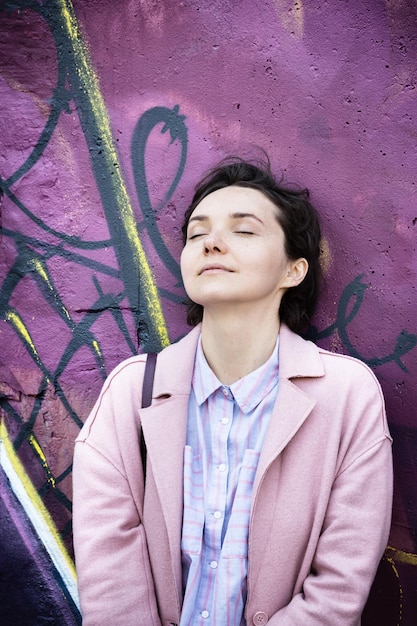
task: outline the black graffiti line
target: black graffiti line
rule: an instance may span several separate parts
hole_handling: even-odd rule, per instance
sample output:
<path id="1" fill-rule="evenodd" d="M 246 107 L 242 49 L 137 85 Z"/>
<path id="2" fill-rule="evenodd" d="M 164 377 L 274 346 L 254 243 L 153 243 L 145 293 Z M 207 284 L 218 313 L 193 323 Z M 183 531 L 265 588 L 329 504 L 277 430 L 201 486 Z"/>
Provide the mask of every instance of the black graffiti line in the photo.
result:
<path id="1" fill-rule="evenodd" d="M 3 190 L 8 197 L 21 211 L 25 215 L 39 227 L 43 230 L 77 249 L 86 249 L 91 250 L 100 249 L 107 246 L 112 245 L 111 240 L 95 241 L 84 241 L 80 238 L 76 236 L 72 236 L 61 232 L 54 229 L 49 226 L 42 220 L 32 213 L 17 197 L 10 189 L 7 185 Z"/>
<path id="2" fill-rule="evenodd" d="M 159 231 L 155 217 L 158 211 L 167 204 L 176 189 L 185 169 L 188 141 L 188 132 L 184 122 L 185 116 L 179 114 L 179 106 L 175 105 L 172 110 L 161 106 L 151 108 L 142 115 L 136 125 L 132 136 L 131 149 L 131 159 L 137 195 L 149 236 L 159 257 L 167 268 L 182 285 L 182 278 L 178 263 L 167 247 Z M 161 130 L 161 134 L 169 131 L 171 138 L 171 144 L 178 139 L 181 146 L 181 156 L 176 174 L 163 200 L 157 208 L 153 209 L 150 199 L 146 176 L 145 160 L 146 146 L 153 129 L 160 124 L 164 124 Z"/>
<path id="3" fill-rule="evenodd" d="M 75 264 L 81 265 L 102 274 L 118 278 L 120 278 L 120 270 L 107 265 L 99 261 L 95 261 L 87 257 L 64 248 L 65 241 L 58 244 L 52 244 L 44 242 L 19 232 L 13 231 L 0 226 L 0 234 L 14 240 L 18 247 L 23 244 L 30 246 L 33 250 L 40 250 L 45 259 L 53 258 L 55 256 L 59 256 Z M 112 242 L 110 240 L 103 242 L 99 249 L 112 247 Z"/>
<path id="4" fill-rule="evenodd" d="M 382 357 L 366 357 L 354 346 L 349 337 L 348 331 L 348 327 L 360 310 L 366 290 L 369 287 L 361 281 L 364 275 L 362 274 L 356 277 L 344 290 L 339 301 L 335 322 L 322 331 L 318 331 L 313 326 L 310 330 L 309 337 L 316 341 L 328 337 L 337 331 L 344 347 L 350 355 L 362 360 L 370 366 L 375 368 L 390 362 L 395 362 L 404 372 L 408 373 L 408 368 L 401 362 L 401 357 L 411 351 L 417 344 L 417 335 L 412 334 L 405 330 L 401 331 L 397 338 L 395 347 L 391 353 Z"/>
<path id="5" fill-rule="evenodd" d="M 369 364 L 373 367 L 377 367 L 393 360 L 404 372 L 409 373 L 408 369 L 402 362 L 400 358 L 409 352 L 417 346 L 417 335 L 409 333 L 409 332 L 403 329 L 397 337 L 396 345 L 392 353 L 386 357 L 369 359 Z"/>
<path id="6" fill-rule="evenodd" d="M 53 495 L 54 498 L 67 510 L 71 512 L 72 508 L 72 504 L 70 499 L 56 486 L 56 480 L 54 477 L 53 480 L 54 484 L 51 484 L 51 481 L 44 482 L 42 486 L 37 490 L 40 497 L 44 498 L 48 493 Z"/>
<path id="7" fill-rule="evenodd" d="M 8 415 L 10 415 L 15 422 L 20 425 L 24 424 L 25 423 L 21 416 L 11 405 L 8 398 L 3 396 L 0 396 L 0 405 L 1 409 L 5 411 Z"/>
<path id="8" fill-rule="evenodd" d="M 0 188 L 6 190 L 32 168 L 41 157 L 53 134 L 57 125 L 60 115 L 62 111 L 68 111 L 69 94 L 65 89 L 65 68 L 60 60 L 60 56 L 57 52 L 57 64 L 58 68 L 57 77 L 57 85 L 54 91 L 50 102 L 51 108 L 47 121 L 36 143 L 28 157 L 18 169 L 6 180 L 0 179 Z M 6 1 L 0 8 L 0 13 L 6 11 L 16 11 L 20 9 L 28 9 L 33 11 L 45 18 L 45 12 L 44 7 L 37 2 L 25 0 L 20 2 L 16 0 L 12 2 Z M 49 26 L 48 20 L 46 20 L 47 25 Z"/>
<path id="9" fill-rule="evenodd" d="M 61 536 L 65 539 L 65 538 L 72 537 L 73 527 L 72 523 L 72 519 L 69 519 L 68 521 L 63 528 L 61 528 L 60 532 Z M 72 512 L 72 507 L 71 510 Z"/>
<path id="10" fill-rule="evenodd" d="M 47 381 L 44 375 L 41 382 L 35 397 L 34 398 L 34 403 L 28 419 L 22 422 L 22 425 L 13 443 L 15 450 L 18 450 L 24 442 L 28 441 L 29 436 L 33 433 L 34 426 L 41 409 L 47 386 Z M 7 413 L 11 407 L 10 403 L 6 403 Z M 38 454 L 35 454 L 36 458 L 40 461 Z M 33 446 L 29 441 L 29 445 Z"/>
<path id="11" fill-rule="evenodd" d="M 173 293 L 170 291 L 164 288 L 159 288 L 159 292 L 161 296 L 161 297 L 166 298 L 165 299 L 178 304 L 185 304 L 186 298 L 184 293 L 180 295 Z"/>
<path id="12" fill-rule="evenodd" d="M 55 480 L 58 485 L 61 482 L 71 474 L 73 466 L 72 462 L 60 475 L 55 477 Z"/>
<path id="13" fill-rule="evenodd" d="M 77 626 L 82 626 L 82 616 L 79 609 L 75 604 L 73 599 L 69 591 L 66 583 L 61 577 L 59 573 L 55 567 L 52 570 L 56 581 L 62 592 L 65 598 L 66 599 L 75 619 Z"/>

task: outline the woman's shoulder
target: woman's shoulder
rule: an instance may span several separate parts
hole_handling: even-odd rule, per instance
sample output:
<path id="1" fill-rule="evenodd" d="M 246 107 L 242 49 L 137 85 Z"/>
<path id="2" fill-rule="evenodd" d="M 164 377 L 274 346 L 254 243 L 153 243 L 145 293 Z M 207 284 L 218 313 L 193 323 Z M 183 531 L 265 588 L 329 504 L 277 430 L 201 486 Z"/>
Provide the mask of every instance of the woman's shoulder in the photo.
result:
<path id="1" fill-rule="evenodd" d="M 323 362 L 326 374 L 333 374 L 342 378 L 347 381 L 356 382 L 362 384 L 374 384 L 379 388 L 380 384 L 375 374 L 368 364 L 356 357 L 349 355 L 324 349 L 317 345 L 317 349 Z"/>
<path id="2" fill-rule="evenodd" d="M 157 353 L 157 369 L 170 369 L 181 360 L 187 356 L 195 353 L 197 341 L 200 331 L 199 326 L 193 329 L 188 333 L 180 337 L 174 342 L 165 347 Z M 104 388 L 116 383 L 118 384 L 124 381 L 129 384 L 133 381 L 142 380 L 144 374 L 147 357 L 147 353 L 140 353 L 129 357 L 120 362 L 110 373 L 105 382 Z"/>

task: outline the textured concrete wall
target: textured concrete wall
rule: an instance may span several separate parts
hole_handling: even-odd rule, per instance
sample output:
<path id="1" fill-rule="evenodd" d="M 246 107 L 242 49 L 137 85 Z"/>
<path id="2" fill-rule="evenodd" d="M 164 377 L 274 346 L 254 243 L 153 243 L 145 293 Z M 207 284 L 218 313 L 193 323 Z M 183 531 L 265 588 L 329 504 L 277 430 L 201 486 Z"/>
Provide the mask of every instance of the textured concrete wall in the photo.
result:
<path id="1" fill-rule="evenodd" d="M 210 2 L 80 0 L 4 1 L 0 2 L 0 125 L 1 245 L 0 249 L 1 547 L 0 623 L 8 624 L 79 624 L 71 543 L 71 468 L 73 441 L 112 366 L 139 349 L 160 348 L 186 332 L 178 264 L 180 247 L 179 224 L 195 181 L 206 168 L 228 153 L 252 154 L 254 144 L 266 148 L 277 171 L 282 170 L 289 182 L 308 186 L 322 216 L 325 235 L 325 287 L 312 333 L 321 345 L 360 357 L 373 367 L 385 391 L 395 456 L 395 497 L 391 538 L 363 622 L 374 626 L 414 625 L 417 612 L 417 310 L 416 96 L 417 10 L 414 0 L 308 0 L 214 0 Z"/>

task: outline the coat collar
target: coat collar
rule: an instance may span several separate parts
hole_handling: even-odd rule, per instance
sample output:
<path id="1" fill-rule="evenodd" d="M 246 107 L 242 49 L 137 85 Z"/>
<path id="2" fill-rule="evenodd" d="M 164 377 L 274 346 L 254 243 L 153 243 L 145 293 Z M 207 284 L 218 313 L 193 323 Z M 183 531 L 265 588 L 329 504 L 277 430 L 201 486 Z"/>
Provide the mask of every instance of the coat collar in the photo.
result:
<path id="1" fill-rule="evenodd" d="M 318 347 L 313 343 L 304 339 L 290 330 L 285 324 L 281 324 L 280 333 L 280 349 L 279 356 L 280 378 L 293 379 L 291 378 L 318 377 L 324 376 L 325 372 Z"/>
<path id="2" fill-rule="evenodd" d="M 201 325 L 198 325 L 176 343 L 172 344 L 162 351 L 158 356 L 154 383 L 153 398 L 157 398 L 163 396 L 189 395 L 194 366 L 195 357 L 198 339 L 201 331 Z"/>
<path id="3" fill-rule="evenodd" d="M 194 364 L 194 359 L 198 340 L 201 330 L 201 325 L 197 325 L 184 337 L 176 343 L 171 345 L 158 355 L 158 365 L 156 370 L 153 397 L 189 394 Z M 280 379 L 319 377 L 323 376 L 325 372 L 318 347 L 313 343 L 304 339 L 290 330 L 285 324 L 281 324 L 279 348 L 279 365 Z M 176 363 L 175 369 L 171 366 Z"/>

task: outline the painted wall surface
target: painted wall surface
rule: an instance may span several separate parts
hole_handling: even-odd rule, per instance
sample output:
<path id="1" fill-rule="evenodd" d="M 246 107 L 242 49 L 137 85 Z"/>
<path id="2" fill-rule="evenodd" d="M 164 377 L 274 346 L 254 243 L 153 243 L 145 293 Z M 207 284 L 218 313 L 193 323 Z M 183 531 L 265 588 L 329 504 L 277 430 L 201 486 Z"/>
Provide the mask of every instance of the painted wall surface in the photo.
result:
<path id="1" fill-rule="evenodd" d="M 390 541 L 363 618 L 367 626 L 415 625 L 417 612 L 417 206 L 416 195 L 417 149 L 417 6 L 413 0 L 214 0 L 210 2 L 166 0 L 3 0 L 0 4 L 0 183 L 1 189 L 0 304 L 1 482 L 0 624 L 80 624 L 71 543 L 71 468 L 74 439 L 94 402 L 106 375 L 120 360 L 140 350 L 158 349 L 187 332 L 181 301 L 183 296 L 178 266 L 181 218 L 197 179 L 211 165 L 229 153 L 254 154 L 253 145 L 265 147 L 277 172 L 282 171 L 289 182 L 309 187 L 323 220 L 325 285 L 311 335 L 324 347 L 358 356 L 373 367 L 385 393 L 390 427 L 394 439 L 395 495 Z"/>

